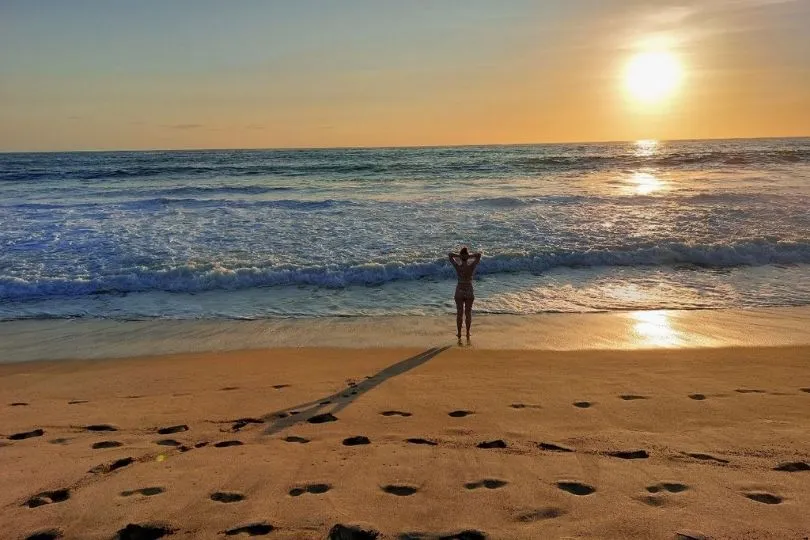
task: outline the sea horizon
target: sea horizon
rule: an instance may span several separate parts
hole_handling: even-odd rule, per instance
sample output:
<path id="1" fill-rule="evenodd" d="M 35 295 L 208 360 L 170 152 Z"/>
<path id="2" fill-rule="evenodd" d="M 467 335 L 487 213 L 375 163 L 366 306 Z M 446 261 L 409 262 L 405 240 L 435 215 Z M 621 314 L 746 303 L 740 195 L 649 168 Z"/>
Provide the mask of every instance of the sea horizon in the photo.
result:
<path id="1" fill-rule="evenodd" d="M 725 141 L 810 139 L 810 134 L 802 135 L 735 137 L 675 138 L 663 138 L 615 139 L 548 142 L 514 142 L 468 143 L 395 145 L 323 146 L 270 146 L 240 147 L 180 147 L 162 148 L 158 147 L 138 148 L 51 150 L 6 150 L 0 149 L 0 154 L 56 154 L 89 153 L 95 154 L 110 153 L 166 152 L 268 151 L 293 151 L 297 150 L 306 151 L 329 150 L 378 150 L 456 148 L 504 147 L 521 146 L 558 146 L 579 145 L 628 144 L 643 141 L 654 141 L 660 143 L 695 142 L 706 141 L 720 142 Z"/>

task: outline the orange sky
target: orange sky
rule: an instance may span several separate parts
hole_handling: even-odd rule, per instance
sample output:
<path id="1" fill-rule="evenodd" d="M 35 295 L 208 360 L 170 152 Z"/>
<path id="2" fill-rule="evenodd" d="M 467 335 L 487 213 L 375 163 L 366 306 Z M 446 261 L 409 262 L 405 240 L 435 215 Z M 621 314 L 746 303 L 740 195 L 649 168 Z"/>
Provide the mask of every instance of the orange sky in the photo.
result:
<path id="1" fill-rule="evenodd" d="M 810 0 L 605 1 L 537 2 L 529 1 L 420 3 L 421 9 L 407 9 L 392 2 L 349 1 L 335 7 L 304 0 L 292 7 L 247 1 L 240 9 L 229 9 L 219 2 L 199 2 L 192 16 L 180 1 L 156 15 L 162 3 L 145 2 L 125 7 L 87 0 L 71 4 L 72 10 L 38 9 L 23 1 L 0 6 L 0 47 L 15 54 L 0 56 L 0 151 L 33 150 L 441 145 L 611 140 L 791 136 L 810 136 Z M 683 62 L 684 80 L 672 98 L 646 108 L 628 98 L 623 79 L 623 67 L 634 53 L 653 47 L 669 50 Z"/>

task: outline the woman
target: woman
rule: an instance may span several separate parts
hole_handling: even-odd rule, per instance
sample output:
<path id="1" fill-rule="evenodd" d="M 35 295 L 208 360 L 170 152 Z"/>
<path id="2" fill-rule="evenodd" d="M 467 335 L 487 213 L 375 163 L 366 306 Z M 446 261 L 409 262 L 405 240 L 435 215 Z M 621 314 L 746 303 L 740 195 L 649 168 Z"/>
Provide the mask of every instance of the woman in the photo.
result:
<path id="1" fill-rule="evenodd" d="M 470 336 L 471 316 L 472 307 L 474 300 L 474 293 L 472 281 L 473 275 L 482 255 L 479 253 L 469 254 L 467 247 L 462 247 L 459 253 L 449 253 L 449 259 L 457 274 L 458 282 L 454 297 L 457 309 L 457 336 L 460 343 L 461 337 L 462 320 L 466 316 L 466 336 L 469 341 Z M 458 263 L 455 259 L 459 259 Z"/>

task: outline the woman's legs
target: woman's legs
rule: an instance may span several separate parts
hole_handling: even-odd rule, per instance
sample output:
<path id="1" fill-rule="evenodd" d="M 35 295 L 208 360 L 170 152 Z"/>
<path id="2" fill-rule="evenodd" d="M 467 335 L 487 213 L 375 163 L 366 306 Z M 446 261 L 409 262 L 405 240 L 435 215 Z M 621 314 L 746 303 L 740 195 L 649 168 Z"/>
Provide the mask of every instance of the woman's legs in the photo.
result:
<path id="1" fill-rule="evenodd" d="M 472 306 L 475 299 L 467 299 L 464 303 L 465 315 L 466 335 L 469 339 L 470 336 L 470 332 L 472 312 Z M 459 337 L 460 335 L 460 322 L 459 324 Z"/>
<path id="2" fill-rule="evenodd" d="M 464 310 L 464 300 L 459 298 L 455 298 L 455 301 L 457 309 L 457 336 L 460 340 L 461 337 L 462 321 Z"/>

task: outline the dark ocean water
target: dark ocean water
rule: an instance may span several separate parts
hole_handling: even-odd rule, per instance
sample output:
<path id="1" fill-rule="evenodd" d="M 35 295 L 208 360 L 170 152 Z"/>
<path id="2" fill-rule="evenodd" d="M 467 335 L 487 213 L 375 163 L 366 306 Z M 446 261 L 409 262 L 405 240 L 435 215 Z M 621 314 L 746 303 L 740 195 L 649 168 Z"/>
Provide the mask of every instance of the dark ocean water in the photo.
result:
<path id="1" fill-rule="evenodd" d="M 288 316 L 416 314 L 441 313 L 452 309 L 453 274 L 444 254 L 464 243 L 485 254 L 476 288 L 478 310 L 505 313 L 675 308 L 716 308 L 810 304 L 810 139 L 753 140 L 392 149 L 198 151 L 26 154 L 0 154 L 0 318 L 61 317 L 142 318 L 252 318 Z"/>

